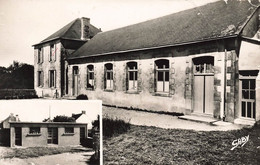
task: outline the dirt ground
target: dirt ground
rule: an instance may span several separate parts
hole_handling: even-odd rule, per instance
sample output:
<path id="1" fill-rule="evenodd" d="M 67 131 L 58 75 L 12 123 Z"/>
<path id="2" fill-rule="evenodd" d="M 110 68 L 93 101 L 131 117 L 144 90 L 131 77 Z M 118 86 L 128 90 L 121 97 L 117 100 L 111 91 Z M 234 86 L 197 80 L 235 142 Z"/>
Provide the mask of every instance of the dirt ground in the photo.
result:
<path id="1" fill-rule="evenodd" d="M 121 108 L 103 106 L 103 117 L 119 118 L 127 122 L 128 122 L 129 120 L 130 124 L 142 126 L 153 126 L 161 128 L 176 129 L 184 129 L 200 131 L 223 131 L 241 129 L 242 127 L 243 126 L 233 124 L 226 126 L 213 126 L 208 124 L 196 122 L 185 120 L 180 119 L 176 116 L 161 114 L 146 112 L 132 110 L 128 110 Z"/>
<path id="2" fill-rule="evenodd" d="M 90 164 L 88 162 L 90 158 L 94 153 L 93 151 L 85 151 L 87 152 L 68 153 L 64 153 L 60 154 L 43 156 L 32 158 L 23 159 L 17 158 L 7 158 L 5 159 L 1 158 L 0 161 L 0 165 L 86 165 Z M 8 152 L 12 152 L 10 151 L 13 150 L 7 147 L 0 147 L 0 155 L 2 155 Z"/>

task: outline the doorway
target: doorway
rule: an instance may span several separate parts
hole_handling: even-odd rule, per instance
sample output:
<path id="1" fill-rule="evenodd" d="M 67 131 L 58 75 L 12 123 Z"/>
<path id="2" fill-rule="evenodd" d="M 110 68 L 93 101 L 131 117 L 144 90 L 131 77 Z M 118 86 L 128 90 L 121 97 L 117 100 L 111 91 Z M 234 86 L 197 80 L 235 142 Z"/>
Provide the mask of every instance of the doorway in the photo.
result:
<path id="1" fill-rule="evenodd" d="M 21 127 L 16 127 L 14 128 L 15 130 L 15 145 L 20 146 L 22 145 L 22 132 Z"/>
<path id="2" fill-rule="evenodd" d="M 214 72 L 213 68 L 214 64 L 214 57 L 208 56 L 204 57 L 193 58 L 194 67 L 193 71 L 194 75 L 193 94 L 193 111 L 196 113 L 204 114 L 213 115 L 214 103 Z"/>
<path id="3" fill-rule="evenodd" d="M 78 95 L 78 85 L 79 75 L 79 71 L 78 66 L 73 66 L 73 95 L 76 96 Z"/>
<path id="4" fill-rule="evenodd" d="M 47 143 L 50 144 L 58 144 L 58 128 L 54 127 L 49 127 L 48 130 L 48 134 Z"/>

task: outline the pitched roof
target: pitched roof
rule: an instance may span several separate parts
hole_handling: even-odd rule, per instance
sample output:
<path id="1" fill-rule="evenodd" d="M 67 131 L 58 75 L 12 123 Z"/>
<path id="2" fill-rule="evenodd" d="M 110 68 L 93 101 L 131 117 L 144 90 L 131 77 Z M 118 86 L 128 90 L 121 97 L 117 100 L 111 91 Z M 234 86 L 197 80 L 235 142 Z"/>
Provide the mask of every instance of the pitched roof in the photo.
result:
<path id="1" fill-rule="evenodd" d="M 72 54 L 68 59 L 79 58 L 90 56 L 102 55 L 142 49 L 147 49 L 164 46 L 170 46 L 199 41 L 228 37 L 238 35 L 248 20 L 252 13 L 254 13 L 257 7 L 253 6 L 247 1 L 228 0 L 227 4 L 223 1 L 219 1 L 202 6 L 169 15 L 155 19 L 117 29 L 105 32 L 102 32 L 98 34 Z"/>
<path id="2" fill-rule="evenodd" d="M 59 38 L 68 39 L 72 39 L 81 40 L 81 18 L 78 18 L 74 20 L 73 21 L 66 25 L 62 28 L 37 44 L 36 45 L 50 41 L 56 39 L 61 39 Z M 90 36 L 94 37 L 92 36 L 96 35 L 99 31 L 100 33 L 100 29 L 97 28 L 89 23 L 87 23 L 89 27 Z"/>

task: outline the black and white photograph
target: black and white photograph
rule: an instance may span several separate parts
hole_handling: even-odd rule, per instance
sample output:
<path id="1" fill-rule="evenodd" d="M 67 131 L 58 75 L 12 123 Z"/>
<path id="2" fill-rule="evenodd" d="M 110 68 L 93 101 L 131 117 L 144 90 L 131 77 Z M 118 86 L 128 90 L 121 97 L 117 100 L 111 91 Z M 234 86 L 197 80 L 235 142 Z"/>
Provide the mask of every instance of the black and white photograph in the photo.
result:
<path id="1" fill-rule="evenodd" d="M 0 0 L 0 124 L 0 164 L 102 164 L 106 165 L 123 164 L 236 164 L 259 164 L 260 160 L 260 14 L 260 0 L 106 0 L 19 0 Z"/>

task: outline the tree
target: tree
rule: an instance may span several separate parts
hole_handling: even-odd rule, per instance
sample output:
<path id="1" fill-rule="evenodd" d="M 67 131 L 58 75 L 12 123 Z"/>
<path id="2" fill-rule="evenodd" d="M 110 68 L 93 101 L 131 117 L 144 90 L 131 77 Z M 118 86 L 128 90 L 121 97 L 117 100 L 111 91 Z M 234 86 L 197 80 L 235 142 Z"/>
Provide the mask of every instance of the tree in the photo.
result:
<path id="1" fill-rule="evenodd" d="M 0 67 L 0 80 L 1 78 L 0 85 L 0 89 L 33 89 L 34 87 L 34 67 L 31 65 L 26 64 L 17 62 L 18 61 L 14 61 L 13 64 L 6 68 L 4 67 Z"/>
<path id="2" fill-rule="evenodd" d="M 58 115 L 53 118 L 53 122 L 75 122 L 75 118 L 66 116 L 64 115 Z"/>

